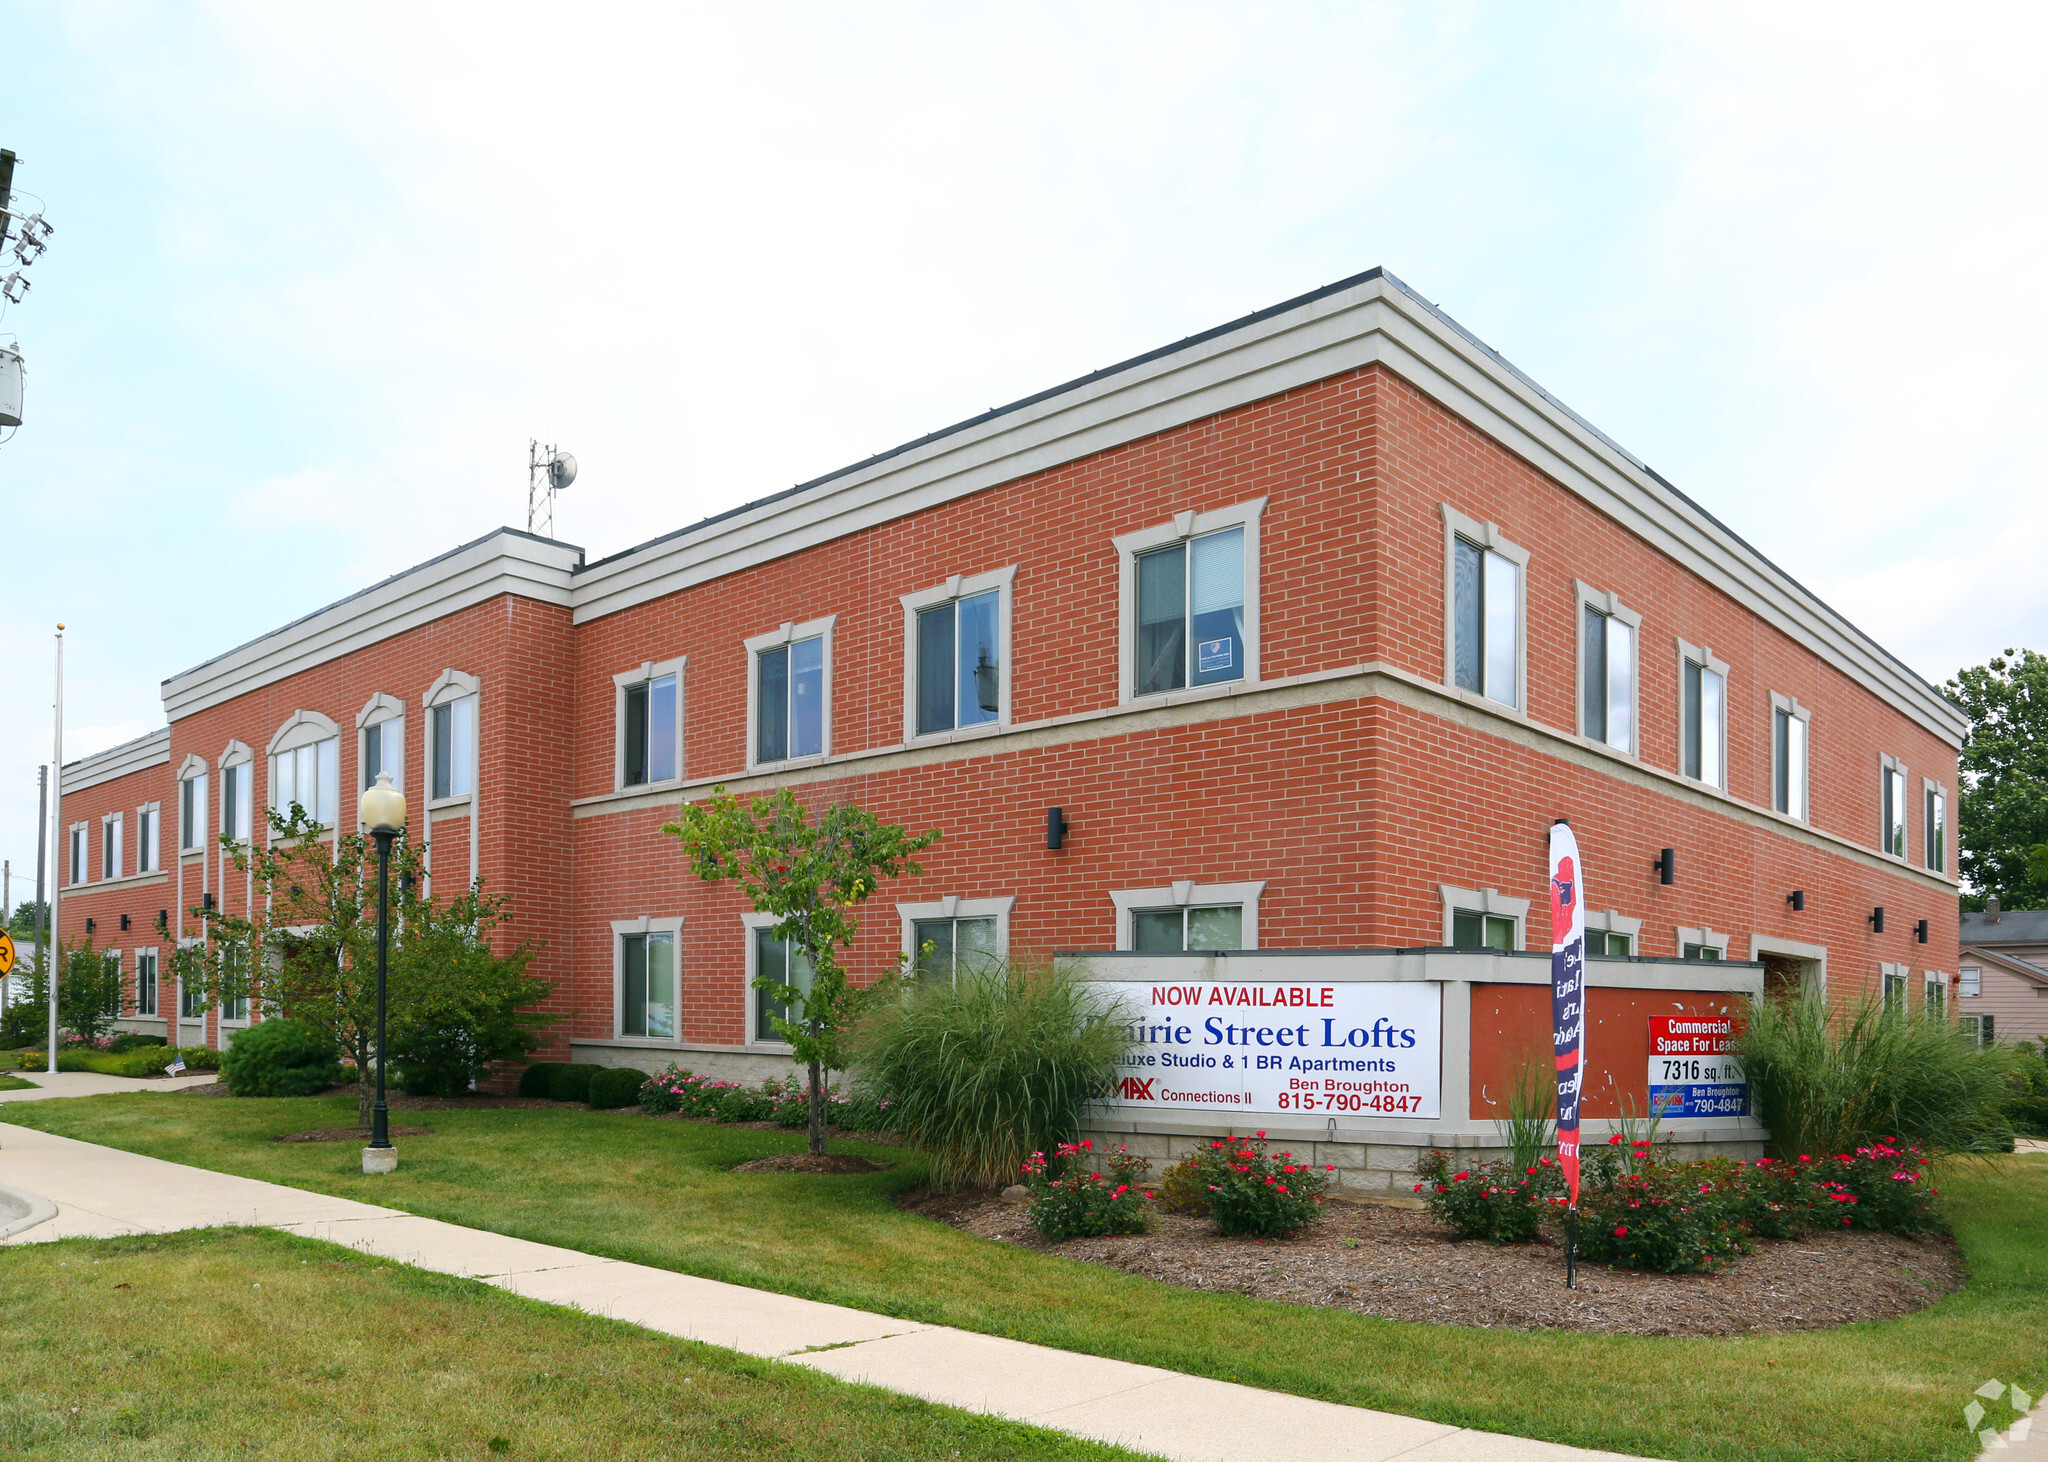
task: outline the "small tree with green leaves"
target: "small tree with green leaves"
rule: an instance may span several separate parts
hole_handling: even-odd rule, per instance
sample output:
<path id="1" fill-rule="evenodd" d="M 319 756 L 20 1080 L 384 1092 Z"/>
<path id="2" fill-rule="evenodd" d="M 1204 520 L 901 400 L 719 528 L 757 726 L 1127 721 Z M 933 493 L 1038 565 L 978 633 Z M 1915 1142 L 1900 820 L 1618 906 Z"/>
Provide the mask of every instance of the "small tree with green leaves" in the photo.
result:
<path id="1" fill-rule="evenodd" d="M 915 857 L 940 839 L 938 828 L 915 836 L 851 803 L 832 804 L 814 819 L 789 788 L 744 803 L 718 786 L 706 801 L 684 805 L 679 818 L 662 829 L 680 840 L 697 876 L 707 882 L 736 881 L 758 912 L 775 916 L 774 937 L 787 942 L 812 970 L 807 989 L 788 979 L 757 978 L 754 985 L 789 1012 L 770 1015 L 774 1031 L 790 1043 L 795 1059 L 807 1067 L 809 1082 L 809 1152 L 823 1153 L 826 1072 L 842 1066 L 841 1039 L 862 1005 L 889 980 L 861 989 L 852 985 L 838 952 L 851 946 L 859 928 L 853 911 L 876 891 L 881 881 L 923 872 Z"/>
<path id="2" fill-rule="evenodd" d="M 60 945 L 58 959 L 58 1024 L 82 1040 L 92 1042 L 106 1036 L 123 1013 L 124 992 L 120 964 L 106 952 L 98 949 L 89 935 L 79 941 Z"/>

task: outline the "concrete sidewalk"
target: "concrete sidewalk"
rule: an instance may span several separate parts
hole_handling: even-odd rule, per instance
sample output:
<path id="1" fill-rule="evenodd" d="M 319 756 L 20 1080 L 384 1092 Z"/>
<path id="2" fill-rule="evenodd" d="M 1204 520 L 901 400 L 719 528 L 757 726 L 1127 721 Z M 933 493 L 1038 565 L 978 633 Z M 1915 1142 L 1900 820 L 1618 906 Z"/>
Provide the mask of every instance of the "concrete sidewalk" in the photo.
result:
<path id="1" fill-rule="evenodd" d="M 980 1413 L 992 1414 L 1185 1462 L 1381 1462 L 1591 1462 L 1620 1456 L 1508 1437 L 1318 1401 L 749 1289 L 408 1215 L 398 1211 L 181 1165 L 0 1123 L 0 1183 L 20 1198 L 49 1200 L 55 1215 L 3 1240 L 8 1245 L 71 1237 L 126 1235 L 225 1224 L 274 1227 L 437 1272 L 481 1280 L 526 1296 Z"/>
<path id="2" fill-rule="evenodd" d="M 217 1081 L 217 1073 L 196 1073 L 175 1078 L 136 1079 L 85 1072 L 34 1072 L 8 1071 L 0 1074 L 15 1076 L 34 1083 L 36 1088 L 0 1091 L 0 1103 L 130 1092 L 171 1093 Z"/>

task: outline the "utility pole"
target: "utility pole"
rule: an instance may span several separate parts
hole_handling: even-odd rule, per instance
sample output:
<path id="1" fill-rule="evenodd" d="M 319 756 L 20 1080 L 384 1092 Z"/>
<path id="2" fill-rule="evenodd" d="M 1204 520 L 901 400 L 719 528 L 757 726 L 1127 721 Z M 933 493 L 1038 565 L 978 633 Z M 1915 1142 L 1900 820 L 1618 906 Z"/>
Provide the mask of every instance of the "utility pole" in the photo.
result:
<path id="1" fill-rule="evenodd" d="M 34 913 L 34 930 L 38 967 L 48 976 L 48 946 L 45 938 L 45 917 L 47 908 L 45 882 L 49 834 L 48 799 L 48 771 L 46 767 L 38 766 L 39 799 L 36 901 Z"/>

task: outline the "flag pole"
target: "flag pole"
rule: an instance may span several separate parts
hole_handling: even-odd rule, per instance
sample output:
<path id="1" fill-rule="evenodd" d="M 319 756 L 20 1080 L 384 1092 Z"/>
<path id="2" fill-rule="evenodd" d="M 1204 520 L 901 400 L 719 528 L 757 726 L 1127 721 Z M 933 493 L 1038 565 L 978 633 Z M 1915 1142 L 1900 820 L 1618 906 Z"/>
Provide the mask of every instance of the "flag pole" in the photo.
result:
<path id="1" fill-rule="evenodd" d="M 55 956 L 61 947 L 58 931 L 58 912 L 65 879 L 68 875 L 69 841 L 63 836 L 61 779 L 63 760 L 63 624 L 57 625 L 52 786 L 53 829 L 62 860 L 51 883 L 50 908 L 50 955 Z M 44 967 L 48 973 L 48 1071 L 54 1076 L 58 1070 L 58 989 L 61 976 L 60 961 L 46 957 Z"/>

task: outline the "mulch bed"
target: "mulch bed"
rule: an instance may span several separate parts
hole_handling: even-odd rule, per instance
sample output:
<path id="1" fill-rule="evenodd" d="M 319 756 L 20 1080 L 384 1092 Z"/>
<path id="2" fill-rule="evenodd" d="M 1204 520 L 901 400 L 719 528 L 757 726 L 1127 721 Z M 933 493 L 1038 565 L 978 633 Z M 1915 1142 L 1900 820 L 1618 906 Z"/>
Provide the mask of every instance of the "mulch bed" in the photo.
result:
<path id="1" fill-rule="evenodd" d="M 797 1154 L 778 1154 L 755 1159 L 736 1165 L 731 1171 L 745 1173 L 860 1174 L 881 1171 L 890 1165 L 875 1162 L 854 1155 L 801 1153 Z"/>
<path id="2" fill-rule="evenodd" d="M 1221 1238 L 1207 1220 L 1160 1213 L 1150 1234 L 1046 1243 L 1027 1225 L 1025 1205 L 988 1194 L 924 1194 L 906 1196 L 903 1206 L 972 1234 L 1187 1287 L 1351 1311 L 1395 1320 L 1486 1328 L 1577 1330 L 1627 1334 L 1703 1336 L 1811 1330 L 1914 1313 L 1961 1287 L 1965 1277 L 1951 1241 L 1853 1231 L 1788 1241 L 1758 1241 L 1754 1251 L 1713 1276 L 1662 1275 L 1579 1265 L 1577 1291 L 1565 1289 L 1562 1245 L 1495 1246 L 1456 1239 L 1425 1212 L 1342 1199 L 1328 1203 L 1322 1221 L 1289 1240 Z"/>
<path id="3" fill-rule="evenodd" d="M 353 1126 L 310 1130 L 277 1136 L 272 1141 L 284 1143 L 337 1142 L 367 1140 L 370 1134 L 368 1129 Z M 434 1129 L 428 1127 L 391 1124 L 388 1128 L 388 1136 L 404 1137 L 431 1135 Z"/>

